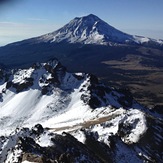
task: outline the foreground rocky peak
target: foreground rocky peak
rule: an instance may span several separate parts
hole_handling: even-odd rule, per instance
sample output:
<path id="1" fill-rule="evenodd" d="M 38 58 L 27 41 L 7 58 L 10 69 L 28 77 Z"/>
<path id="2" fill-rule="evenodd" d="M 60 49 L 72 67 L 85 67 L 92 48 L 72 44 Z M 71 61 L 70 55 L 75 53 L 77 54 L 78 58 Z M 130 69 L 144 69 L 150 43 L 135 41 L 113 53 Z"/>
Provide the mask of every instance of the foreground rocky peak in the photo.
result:
<path id="1" fill-rule="evenodd" d="M 65 67 L 61 65 L 61 64 L 58 60 L 54 59 L 44 63 L 39 63 L 33 64 L 33 66 L 28 69 L 14 69 L 6 71 L 1 69 L 1 81 L 4 86 L 2 90 L 2 94 L 9 90 L 18 93 L 25 91 L 29 91 L 31 89 L 36 89 L 41 90 L 42 94 L 43 95 L 48 94 L 50 89 L 56 88 L 65 90 L 69 90 L 78 89 L 82 84 L 82 86 L 79 91 L 84 94 L 81 95 L 81 100 L 86 103 L 90 105 L 91 108 L 101 107 L 102 106 L 106 106 L 110 104 L 114 106 L 115 107 L 119 107 L 122 105 L 126 107 L 131 107 L 134 102 L 133 98 L 130 92 L 126 90 L 117 90 L 113 88 L 107 87 L 103 84 L 99 83 L 98 78 L 91 74 L 79 73 L 69 73 L 67 72 Z M 111 101 L 109 102 L 107 98 L 108 93 L 109 95 L 113 96 Z"/>
<path id="2" fill-rule="evenodd" d="M 83 73 L 70 73 L 64 68 L 58 60 L 54 59 L 44 63 L 37 63 L 28 68 L 24 69 L 0 70 L 0 135 L 0 162 L 22 162 L 35 160 L 35 162 L 55 162 L 55 160 L 64 162 L 66 160 L 70 162 L 106 162 L 109 160 L 113 162 L 136 162 L 149 161 L 160 162 L 162 153 L 161 153 L 163 138 L 161 134 L 163 129 L 162 125 L 162 115 L 156 112 L 142 106 L 135 101 L 128 90 L 124 90 L 112 88 L 100 83 L 94 75 Z M 151 143 L 152 139 L 155 143 Z M 99 148 L 101 152 L 97 151 Z"/>

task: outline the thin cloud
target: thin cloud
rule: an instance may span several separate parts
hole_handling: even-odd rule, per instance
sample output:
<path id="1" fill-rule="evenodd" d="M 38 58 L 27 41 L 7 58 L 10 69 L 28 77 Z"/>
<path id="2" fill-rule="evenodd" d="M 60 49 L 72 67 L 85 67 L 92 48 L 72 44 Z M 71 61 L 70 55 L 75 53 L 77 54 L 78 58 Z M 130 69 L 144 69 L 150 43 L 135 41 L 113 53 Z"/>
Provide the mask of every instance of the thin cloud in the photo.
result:
<path id="1" fill-rule="evenodd" d="M 4 22 L 0 22 L 0 46 L 13 42 L 22 40 L 24 39 L 33 37 L 42 35 L 47 33 L 52 32 L 59 28 L 61 26 L 58 24 L 53 24 L 41 23 L 43 24 L 22 23 L 3 21 Z"/>
<path id="2" fill-rule="evenodd" d="M 28 20 L 35 21 L 46 21 L 48 19 L 38 18 L 28 18 Z"/>
<path id="3" fill-rule="evenodd" d="M 21 25 L 22 23 L 13 22 L 7 21 L 2 21 L 1 20 L 0 25 Z"/>
<path id="4" fill-rule="evenodd" d="M 13 22 L 7 21 L 3 21 L 1 22 L 0 23 L 0 30 L 4 30 L 6 31 L 7 29 L 11 29 L 14 28 L 12 29 L 19 28 L 23 28 L 27 26 L 30 26 L 28 25 L 23 23 Z M 1 32 L 2 31 L 0 31 L 0 32 Z"/>

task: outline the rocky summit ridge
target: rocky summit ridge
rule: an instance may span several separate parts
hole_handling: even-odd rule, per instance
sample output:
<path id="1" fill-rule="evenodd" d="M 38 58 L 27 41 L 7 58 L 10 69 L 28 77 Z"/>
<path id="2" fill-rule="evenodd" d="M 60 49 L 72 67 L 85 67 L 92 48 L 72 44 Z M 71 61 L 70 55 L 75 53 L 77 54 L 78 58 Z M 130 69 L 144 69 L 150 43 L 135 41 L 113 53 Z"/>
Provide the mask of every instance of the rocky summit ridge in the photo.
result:
<path id="1" fill-rule="evenodd" d="M 44 63 L 37 63 L 25 69 L 1 69 L 0 72 L 0 156 L 0 162 L 10 163 L 11 162 L 17 163 L 34 162 L 74 162 L 149 162 L 161 162 L 163 154 L 162 152 L 163 136 L 162 138 L 163 127 L 162 114 L 155 110 L 151 110 L 142 106 L 134 100 L 131 94 L 128 90 L 116 89 L 105 85 L 99 82 L 97 78 L 93 75 L 84 73 L 69 73 L 63 65 L 58 60 L 54 59 Z"/>

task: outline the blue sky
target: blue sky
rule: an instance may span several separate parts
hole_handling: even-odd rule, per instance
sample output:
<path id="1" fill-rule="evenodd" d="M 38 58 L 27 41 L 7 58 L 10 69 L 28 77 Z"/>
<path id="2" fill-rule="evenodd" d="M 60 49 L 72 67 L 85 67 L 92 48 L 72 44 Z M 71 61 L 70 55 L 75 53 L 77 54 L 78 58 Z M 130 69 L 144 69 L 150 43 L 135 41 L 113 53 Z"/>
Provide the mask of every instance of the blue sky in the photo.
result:
<path id="1" fill-rule="evenodd" d="M 54 31 L 67 23 L 75 17 L 83 16 L 91 13 L 96 15 L 111 25 L 118 29 L 130 34 L 142 35 L 158 39 L 158 38 L 163 39 L 163 0 L 100 0 L 58 0 L 6 0 L 2 0 L 5 2 L 0 4 L 0 46 L 16 41 L 37 36 Z"/>

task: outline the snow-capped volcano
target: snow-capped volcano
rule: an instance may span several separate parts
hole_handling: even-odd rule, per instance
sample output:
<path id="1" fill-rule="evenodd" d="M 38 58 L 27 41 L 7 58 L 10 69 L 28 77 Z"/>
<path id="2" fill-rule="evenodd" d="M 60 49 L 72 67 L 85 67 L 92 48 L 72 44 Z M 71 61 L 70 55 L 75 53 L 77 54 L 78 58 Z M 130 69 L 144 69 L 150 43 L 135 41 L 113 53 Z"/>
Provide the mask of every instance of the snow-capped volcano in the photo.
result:
<path id="1" fill-rule="evenodd" d="M 131 36 L 124 33 L 120 31 L 109 25 L 105 22 L 96 16 L 91 14 L 90 15 L 82 17 L 78 17 L 74 19 L 67 24 L 62 28 L 53 33 L 52 32 L 53 38 L 51 41 L 54 42 L 67 41 L 71 43 L 75 43 L 79 42 L 86 44 L 105 44 L 109 42 L 109 41 L 118 42 L 122 42 L 125 40 L 131 40 Z"/>
<path id="2" fill-rule="evenodd" d="M 54 32 L 43 35 L 39 37 L 37 37 L 27 41 L 38 43 L 43 42 L 57 43 L 62 42 L 72 43 L 93 44 L 107 45 L 122 44 L 141 44 L 151 42 L 153 42 L 157 44 L 163 44 L 163 40 L 157 40 L 144 37 L 140 36 L 135 36 L 127 34 L 111 26 L 104 21 L 102 20 L 98 17 L 92 14 L 90 14 L 90 15 L 82 17 L 77 17 L 72 20 L 67 24 L 61 28 Z"/>

